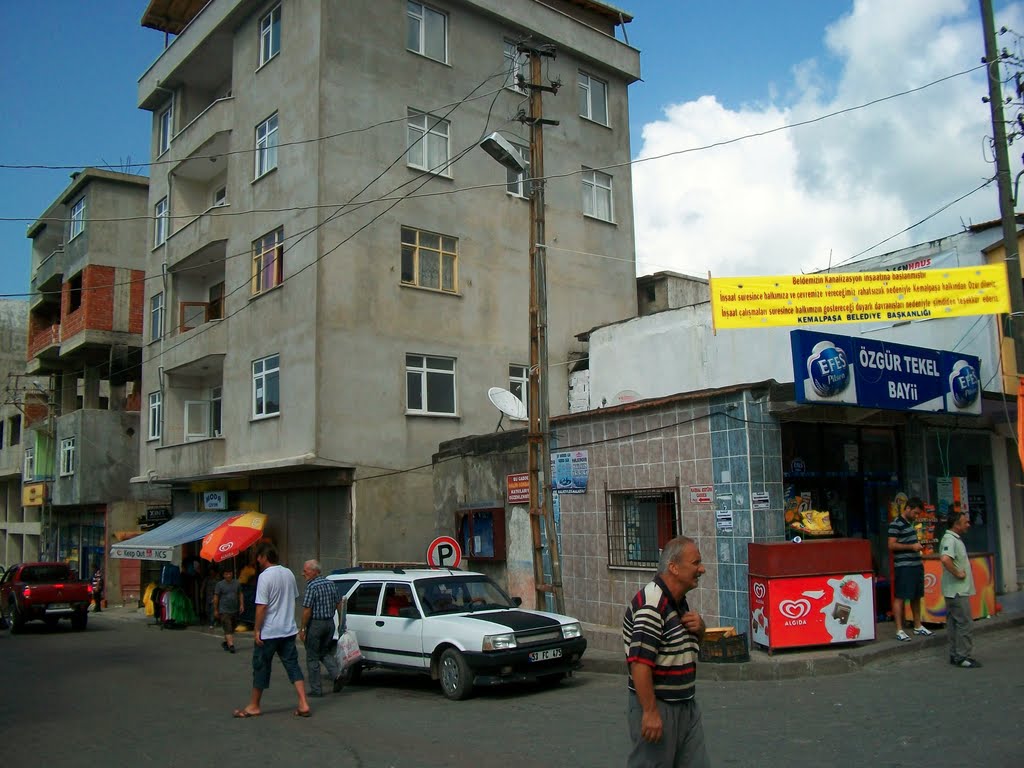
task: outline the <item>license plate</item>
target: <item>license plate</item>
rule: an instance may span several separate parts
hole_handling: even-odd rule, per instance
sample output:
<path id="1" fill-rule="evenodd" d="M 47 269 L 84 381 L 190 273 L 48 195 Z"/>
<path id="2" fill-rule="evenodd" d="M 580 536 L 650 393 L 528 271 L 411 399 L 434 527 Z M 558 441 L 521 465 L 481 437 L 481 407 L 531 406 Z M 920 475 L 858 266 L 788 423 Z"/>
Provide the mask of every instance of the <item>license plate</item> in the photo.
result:
<path id="1" fill-rule="evenodd" d="M 532 662 L 545 661 L 560 658 L 562 655 L 562 649 L 558 648 L 545 650 L 530 653 L 528 658 Z"/>
<path id="2" fill-rule="evenodd" d="M 48 605 L 46 609 L 48 611 L 55 611 L 70 610 L 70 603 L 54 603 Z"/>

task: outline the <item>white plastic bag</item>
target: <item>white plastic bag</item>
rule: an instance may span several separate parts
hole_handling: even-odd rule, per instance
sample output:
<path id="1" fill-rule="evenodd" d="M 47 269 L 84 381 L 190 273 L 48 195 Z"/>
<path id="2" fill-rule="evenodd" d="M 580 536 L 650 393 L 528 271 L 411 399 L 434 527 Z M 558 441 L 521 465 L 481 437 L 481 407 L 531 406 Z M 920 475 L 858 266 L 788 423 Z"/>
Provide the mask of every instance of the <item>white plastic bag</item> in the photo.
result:
<path id="1" fill-rule="evenodd" d="M 339 669 L 339 673 L 344 673 L 363 658 L 357 640 L 355 633 L 350 629 L 346 629 L 339 637 L 335 651 L 335 658 Z"/>

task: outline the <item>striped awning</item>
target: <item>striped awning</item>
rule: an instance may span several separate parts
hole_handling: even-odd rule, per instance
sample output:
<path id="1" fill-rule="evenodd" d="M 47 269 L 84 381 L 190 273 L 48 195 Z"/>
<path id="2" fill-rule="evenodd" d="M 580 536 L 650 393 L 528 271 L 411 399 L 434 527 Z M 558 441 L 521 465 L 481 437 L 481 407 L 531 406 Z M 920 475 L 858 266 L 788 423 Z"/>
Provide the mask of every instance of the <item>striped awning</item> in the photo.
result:
<path id="1" fill-rule="evenodd" d="M 136 537 L 111 545 L 110 557 L 116 559 L 129 559 L 171 561 L 174 547 L 189 542 L 200 540 L 222 523 L 243 513 L 239 511 L 205 512 L 194 511 L 179 513 L 169 521 Z"/>

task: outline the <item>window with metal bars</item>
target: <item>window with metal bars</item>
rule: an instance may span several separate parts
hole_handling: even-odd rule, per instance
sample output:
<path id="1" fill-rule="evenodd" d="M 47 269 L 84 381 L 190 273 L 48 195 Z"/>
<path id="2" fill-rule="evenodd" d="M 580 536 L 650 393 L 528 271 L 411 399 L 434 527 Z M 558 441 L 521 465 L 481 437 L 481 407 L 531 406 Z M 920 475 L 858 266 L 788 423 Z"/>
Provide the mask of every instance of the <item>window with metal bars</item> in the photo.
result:
<path id="1" fill-rule="evenodd" d="M 657 566 L 661 550 L 669 540 L 678 535 L 679 525 L 677 514 L 678 506 L 678 493 L 676 488 L 656 488 L 606 492 L 606 515 L 608 542 L 608 562 L 610 566 L 649 568 Z"/>

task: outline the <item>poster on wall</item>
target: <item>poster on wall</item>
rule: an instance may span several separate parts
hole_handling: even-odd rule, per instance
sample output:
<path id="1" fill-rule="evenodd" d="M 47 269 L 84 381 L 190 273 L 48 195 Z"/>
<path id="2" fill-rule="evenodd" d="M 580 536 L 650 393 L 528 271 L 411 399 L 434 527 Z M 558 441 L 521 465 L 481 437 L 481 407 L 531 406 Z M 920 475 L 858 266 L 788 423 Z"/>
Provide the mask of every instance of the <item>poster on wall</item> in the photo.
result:
<path id="1" fill-rule="evenodd" d="M 951 511 L 957 510 L 970 512 L 967 477 L 938 477 L 936 481 L 936 513 L 940 518 L 945 519 Z"/>
<path id="2" fill-rule="evenodd" d="M 551 453 L 551 460 L 550 475 L 552 488 L 556 493 L 582 494 L 586 492 L 589 473 L 589 456 L 586 450 Z"/>

